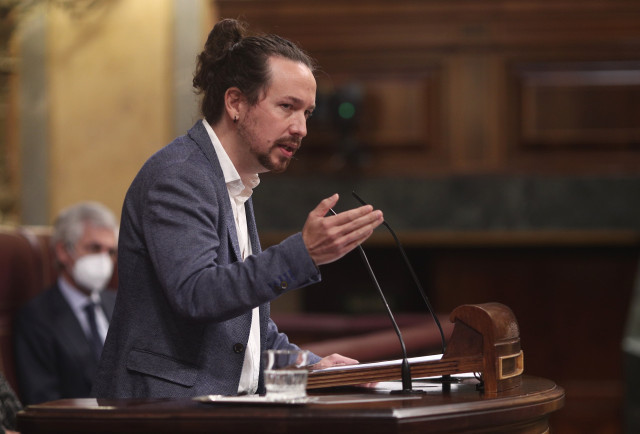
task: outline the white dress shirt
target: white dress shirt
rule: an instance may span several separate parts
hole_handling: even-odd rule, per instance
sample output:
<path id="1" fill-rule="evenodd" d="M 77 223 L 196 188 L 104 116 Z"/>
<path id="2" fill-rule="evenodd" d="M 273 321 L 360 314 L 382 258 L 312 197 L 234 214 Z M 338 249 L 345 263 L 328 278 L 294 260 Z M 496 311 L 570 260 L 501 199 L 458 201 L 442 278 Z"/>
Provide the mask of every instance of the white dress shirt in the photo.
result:
<path id="1" fill-rule="evenodd" d="M 203 119 L 203 123 L 208 133 L 221 166 L 227 188 L 234 217 L 238 242 L 241 252 L 242 260 L 252 254 L 251 244 L 248 234 L 245 206 L 245 202 L 249 199 L 254 189 L 260 183 L 258 174 L 242 179 L 238 173 L 215 133 L 207 121 Z M 259 307 L 252 309 L 251 327 L 239 385 L 238 393 L 254 394 L 257 392 L 260 369 L 260 332 Z"/>

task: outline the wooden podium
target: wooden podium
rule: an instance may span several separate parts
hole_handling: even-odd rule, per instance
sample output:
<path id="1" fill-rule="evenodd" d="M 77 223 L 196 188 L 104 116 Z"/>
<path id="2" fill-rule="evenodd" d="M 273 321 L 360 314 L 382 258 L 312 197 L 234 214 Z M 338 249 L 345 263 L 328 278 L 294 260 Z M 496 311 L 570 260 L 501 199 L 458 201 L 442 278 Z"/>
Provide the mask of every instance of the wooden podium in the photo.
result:
<path id="1" fill-rule="evenodd" d="M 464 305 L 455 309 L 449 317 L 455 326 L 446 350 L 440 360 L 415 363 L 410 359 L 412 378 L 467 373 L 478 373 L 482 380 L 481 386 L 486 393 L 491 394 L 518 387 L 521 382 L 521 375 L 524 369 L 524 359 L 520 344 L 519 328 L 513 312 L 506 306 L 498 303 L 489 303 L 477 305 Z M 347 367 L 342 370 L 332 370 L 311 371 L 307 388 L 331 387 L 401 379 L 400 363 L 390 366 L 379 367 L 375 364 L 366 364 L 355 367 Z"/>
<path id="2" fill-rule="evenodd" d="M 500 304 L 462 305 L 450 315 L 455 327 L 447 348 L 441 359 L 411 364 L 413 388 L 423 392 L 419 394 L 393 394 L 387 389 L 401 389 L 397 382 L 385 382 L 400 379 L 400 365 L 383 367 L 363 365 L 351 370 L 311 371 L 309 378 L 309 394 L 312 400 L 303 404 L 277 404 L 254 400 L 210 401 L 199 399 L 88 399 L 62 400 L 29 406 L 18 415 L 18 429 L 24 434 L 57 433 L 212 433 L 260 432 L 265 433 L 354 433 L 402 433 L 489 432 L 546 433 L 549 429 L 549 415 L 564 405 L 564 390 L 549 380 L 523 375 L 523 360 L 517 324 L 510 309 Z M 482 379 L 470 377 L 447 382 L 425 377 L 474 372 Z M 347 385 L 383 380 L 379 389 L 354 388 Z"/>

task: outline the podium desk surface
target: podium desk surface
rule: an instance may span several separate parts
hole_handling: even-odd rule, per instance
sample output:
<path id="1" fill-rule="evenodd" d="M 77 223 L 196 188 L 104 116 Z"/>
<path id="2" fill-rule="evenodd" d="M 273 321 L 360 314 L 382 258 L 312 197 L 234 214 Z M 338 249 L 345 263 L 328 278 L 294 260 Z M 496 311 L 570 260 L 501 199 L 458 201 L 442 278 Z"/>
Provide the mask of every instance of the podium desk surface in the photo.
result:
<path id="1" fill-rule="evenodd" d="M 273 433 L 351 433 L 355 431 L 370 433 L 514 432 L 521 433 L 548 433 L 550 414 L 564 406 L 564 390 L 551 380 L 523 375 L 522 385 L 518 388 L 491 395 L 476 390 L 478 381 L 472 378 L 449 384 L 432 381 L 414 380 L 414 388 L 425 392 L 417 395 L 391 394 L 387 390 L 346 387 L 311 391 L 310 396 L 315 402 L 293 405 L 288 404 L 205 402 L 192 399 L 82 399 L 60 400 L 26 407 L 18 416 L 18 430 L 24 434 L 53 433 L 227 433 L 250 432 Z M 399 387 L 394 381 L 390 386 Z"/>

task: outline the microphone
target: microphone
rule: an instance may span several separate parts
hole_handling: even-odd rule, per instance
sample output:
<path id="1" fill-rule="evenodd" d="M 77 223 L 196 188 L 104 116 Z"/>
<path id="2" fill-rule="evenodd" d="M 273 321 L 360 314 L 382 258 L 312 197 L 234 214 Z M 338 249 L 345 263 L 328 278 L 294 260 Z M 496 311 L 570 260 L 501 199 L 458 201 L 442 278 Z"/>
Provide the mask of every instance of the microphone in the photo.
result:
<path id="1" fill-rule="evenodd" d="M 358 244 L 357 248 L 360 255 L 374 284 L 380 295 L 386 308 L 389 317 L 392 323 L 400 343 L 403 355 L 401 368 L 402 390 L 400 391 L 393 391 L 390 393 L 425 393 L 421 390 L 413 390 L 412 385 L 411 368 L 408 359 L 405 343 L 399 328 L 381 288 L 365 253 L 363 248 Z M 335 211 L 330 208 L 330 212 L 334 215 L 337 215 Z"/>
<path id="2" fill-rule="evenodd" d="M 433 310 L 426 294 L 420 283 L 412 266 L 406 254 L 404 249 L 395 233 L 385 219 L 382 223 L 389 231 L 393 237 L 401 253 L 405 263 L 427 307 L 437 326 L 440 333 L 442 345 L 442 352 L 444 355 L 446 348 L 446 344 L 443 330 L 439 321 Z M 353 190 L 351 195 L 363 205 L 368 205 L 365 201 L 359 197 Z"/>

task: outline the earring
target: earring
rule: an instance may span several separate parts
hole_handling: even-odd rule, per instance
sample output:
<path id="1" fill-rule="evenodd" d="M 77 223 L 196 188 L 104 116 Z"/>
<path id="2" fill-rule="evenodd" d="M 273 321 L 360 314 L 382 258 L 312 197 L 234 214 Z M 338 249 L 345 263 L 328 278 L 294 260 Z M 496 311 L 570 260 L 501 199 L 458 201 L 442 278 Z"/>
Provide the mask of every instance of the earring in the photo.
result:
<path id="1" fill-rule="evenodd" d="M 234 116 L 233 122 L 236 123 L 238 122 L 238 117 L 236 116 Z"/>

